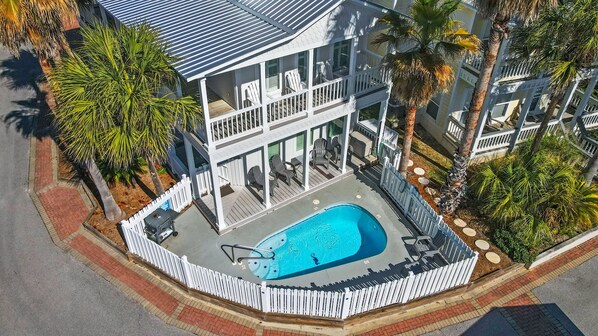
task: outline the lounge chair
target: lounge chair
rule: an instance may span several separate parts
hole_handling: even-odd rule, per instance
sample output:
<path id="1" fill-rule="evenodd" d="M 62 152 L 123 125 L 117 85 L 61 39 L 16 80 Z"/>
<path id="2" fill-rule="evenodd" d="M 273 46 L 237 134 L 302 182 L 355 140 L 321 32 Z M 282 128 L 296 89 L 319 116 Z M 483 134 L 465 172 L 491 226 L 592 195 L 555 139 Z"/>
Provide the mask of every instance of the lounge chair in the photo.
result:
<path id="1" fill-rule="evenodd" d="M 248 181 L 250 185 L 254 187 L 259 191 L 263 190 L 265 182 L 265 177 L 261 170 L 259 166 L 254 166 L 249 170 L 248 175 Z M 270 181 L 270 195 L 273 196 L 274 194 L 274 188 L 278 186 L 277 178 Z"/>
<path id="2" fill-rule="evenodd" d="M 341 144 L 340 144 L 338 135 L 332 138 L 332 139 L 327 145 L 327 151 L 330 153 L 331 159 L 335 164 L 338 164 L 338 162 L 341 156 L 342 150 Z M 352 145 L 348 145 L 347 159 L 349 159 L 351 154 L 353 151 Z"/>
<path id="3" fill-rule="evenodd" d="M 293 169 L 288 169 L 286 165 L 293 166 L 288 162 L 283 162 L 278 154 L 270 157 L 270 166 L 272 171 L 275 172 L 276 176 L 282 176 L 285 180 L 285 181 L 289 187 L 292 178 L 295 174 Z"/>
<path id="4" fill-rule="evenodd" d="M 330 159 L 331 155 L 327 150 L 327 141 L 321 138 L 314 141 L 313 150 L 312 148 L 311 155 L 312 159 L 311 162 L 314 168 L 318 165 L 324 165 L 328 170 L 329 168 Z"/>
<path id="5" fill-rule="evenodd" d="M 250 82 L 245 89 L 245 94 L 246 98 L 245 103 L 245 107 L 253 106 L 257 106 L 260 105 L 260 90 L 259 90 L 257 82 Z"/>
<path id="6" fill-rule="evenodd" d="M 418 236 L 415 241 L 413 245 L 414 249 L 418 255 L 420 259 L 428 257 L 433 257 L 437 255 L 441 256 L 439 250 L 444 244 L 446 238 L 444 234 L 440 231 L 438 231 L 433 239 L 429 236 Z"/>
<path id="7" fill-rule="evenodd" d="M 285 76 L 286 80 L 286 87 L 287 93 L 293 93 L 302 91 L 306 89 L 307 88 L 305 84 L 301 81 L 299 72 L 297 70 L 294 70 L 287 72 Z"/>

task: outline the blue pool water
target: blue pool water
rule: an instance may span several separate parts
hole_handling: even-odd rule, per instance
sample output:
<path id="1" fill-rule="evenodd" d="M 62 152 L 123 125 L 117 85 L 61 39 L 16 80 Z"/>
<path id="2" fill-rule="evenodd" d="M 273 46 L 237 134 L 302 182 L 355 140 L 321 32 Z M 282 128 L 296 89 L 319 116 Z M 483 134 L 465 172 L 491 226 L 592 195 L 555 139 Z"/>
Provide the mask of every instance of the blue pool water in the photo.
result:
<path id="1" fill-rule="evenodd" d="M 352 204 L 342 204 L 329 207 L 305 219 L 267 237 L 257 244 L 256 248 L 274 251 L 275 259 L 251 259 L 247 260 L 250 269 L 257 277 L 267 280 L 284 279 L 309 273 L 359 260 L 379 254 L 385 249 L 387 242 L 386 233 L 376 218 L 363 208 Z M 270 256 L 262 252 L 252 252 L 249 257 Z"/>

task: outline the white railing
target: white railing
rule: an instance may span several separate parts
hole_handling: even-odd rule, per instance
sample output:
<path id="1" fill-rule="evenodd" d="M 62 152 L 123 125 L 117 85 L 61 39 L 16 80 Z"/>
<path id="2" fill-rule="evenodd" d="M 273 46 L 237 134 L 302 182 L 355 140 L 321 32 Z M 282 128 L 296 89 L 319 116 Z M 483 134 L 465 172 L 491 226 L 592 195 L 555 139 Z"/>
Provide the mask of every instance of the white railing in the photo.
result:
<path id="1" fill-rule="evenodd" d="M 512 137 L 515 132 L 514 128 L 513 129 L 500 131 L 484 134 L 480 137 L 475 150 L 476 153 L 484 152 L 493 150 L 497 150 L 509 147 Z"/>
<path id="2" fill-rule="evenodd" d="M 320 108 L 334 104 L 342 101 L 348 98 L 348 89 L 349 77 L 347 76 L 330 81 L 317 85 L 313 87 L 313 108 L 321 107 Z"/>
<path id="3" fill-rule="evenodd" d="M 334 319 L 344 319 L 350 316 L 393 304 L 405 303 L 411 300 L 436 293 L 468 282 L 477 260 L 478 254 L 465 245 L 420 196 L 412 185 L 407 182 L 385 158 L 381 182 L 381 186 L 391 197 L 410 221 L 424 234 L 433 235 L 440 230 L 447 238 L 441 249 L 443 256 L 449 261 L 447 265 L 426 270 L 421 273 L 415 274 L 409 271 L 407 277 L 400 277 L 394 280 L 377 284 L 368 284 L 357 289 L 346 288 L 342 291 L 332 291 L 268 287 L 264 281 L 260 285 L 208 269 L 188 262 L 186 256 L 178 256 L 147 238 L 143 230 L 143 219 L 168 201 L 177 212 L 191 203 L 191 182 L 186 176 L 162 196 L 129 219 L 122 221 L 122 225 L 125 241 L 131 252 L 187 287 L 193 289 L 265 312 L 310 316 Z"/>
<path id="4" fill-rule="evenodd" d="M 283 96 L 267 104 L 267 110 L 268 122 L 272 122 L 284 120 L 288 118 L 307 111 L 307 91 L 303 91 Z"/>
<path id="5" fill-rule="evenodd" d="M 535 136 L 541 124 L 534 124 L 530 125 L 523 126 L 517 138 L 516 145 L 526 141 L 531 138 Z M 548 123 L 547 133 L 552 133 L 556 132 L 559 128 L 559 120 L 553 120 Z"/>
<path id="6" fill-rule="evenodd" d="M 179 212 L 192 203 L 192 199 L 191 182 L 190 178 L 185 175 L 183 175 L 180 181 L 156 199 L 128 219 L 120 222 L 123 226 L 130 227 L 136 232 L 143 235 L 144 233 L 144 224 L 143 220 L 158 208 L 163 207 Z"/>
<path id="7" fill-rule="evenodd" d="M 452 140 L 457 144 L 460 143 L 463 136 L 465 130 L 465 126 L 458 120 L 452 116 L 449 116 L 447 128 L 447 133 Z"/>
<path id="8" fill-rule="evenodd" d="M 363 94 L 377 89 L 385 86 L 387 82 L 388 78 L 387 72 L 378 67 L 373 68 L 359 72 L 355 76 L 355 87 L 354 94 Z"/>
<path id="9" fill-rule="evenodd" d="M 589 130 L 598 127 L 598 107 L 595 113 L 587 114 L 581 116 L 581 119 L 586 129 Z"/>
<path id="10" fill-rule="evenodd" d="M 533 73 L 531 72 L 533 63 L 529 61 L 518 62 L 516 63 L 509 60 L 506 60 L 504 65 L 502 65 L 501 72 L 499 78 L 501 80 L 512 80 L 525 78 L 530 76 Z"/>
<path id="11" fill-rule="evenodd" d="M 579 146 L 584 154 L 589 157 L 591 158 L 598 150 L 598 141 L 595 140 L 586 136 L 580 136 L 578 140 Z"/>
<path id="12" fill-rule="evenodd" d="M 584 110 L 583 114 L 591 114 L 598 113 L 598 100 L 594 96 L 590 96 L 590 98 L 588 102 L 584 108 Z M 578 107 L 581 101 L 584 94 L 583 90 L 578 89 L 575 92 L 570 103 L 570 105 L 575 107 L 576 108 Z"/>
<path id="13" fill-rule="evenodd" d="M 212 136 L 212 140 L 216 142 L 222 140 L 235 136 L 239 136 L 262 126 L 262 110 L 261 106 L 250 106 L 250 107 L 230 113 L 211 119 Z"/>
<path id="14" fill-rule="evenodd" d="M 469 53 L 465 56 L 464 60 L 464 64 L 468 65 L 469 66 L 478 71 L 481 69 L 481 65 L 483 60 L 483 56 L 480 54 L 475 54 Z"/>
<path id="15" fill-rule="evenodd" d="M 204 194 L 209 193 L 213 190 L 212 185 L 212 180 L 209 165 L 205 164 L 197 168 L 195 179 L 196 178 L 198 188 L 198 192 L 200 195 Z M 218 166 L 218 174 L 220 178 L 220 186 L 223 186 L 229 184 L 229 174 L 227 166 Z"/>

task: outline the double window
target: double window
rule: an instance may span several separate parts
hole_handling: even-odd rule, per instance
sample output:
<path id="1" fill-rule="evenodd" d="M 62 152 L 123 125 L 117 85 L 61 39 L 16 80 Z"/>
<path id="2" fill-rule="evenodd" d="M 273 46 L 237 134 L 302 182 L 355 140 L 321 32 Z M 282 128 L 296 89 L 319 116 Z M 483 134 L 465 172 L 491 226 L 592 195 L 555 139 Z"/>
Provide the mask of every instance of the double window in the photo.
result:
<path id="1" fill-rule="evenodd" d="M 266 62 L 265 67 L 266 65 L 266 87 L 268 91 L 274 91 L 280 89 L 280 63 L 279 59 L 275 59 Z"/>
<path id="2" fill-rule="evenodd" d="M 333 71 L 338 71 L 349 67 L 350 53 L 350 40 L 347 40 L 335 43 L 333 47 Z"/>

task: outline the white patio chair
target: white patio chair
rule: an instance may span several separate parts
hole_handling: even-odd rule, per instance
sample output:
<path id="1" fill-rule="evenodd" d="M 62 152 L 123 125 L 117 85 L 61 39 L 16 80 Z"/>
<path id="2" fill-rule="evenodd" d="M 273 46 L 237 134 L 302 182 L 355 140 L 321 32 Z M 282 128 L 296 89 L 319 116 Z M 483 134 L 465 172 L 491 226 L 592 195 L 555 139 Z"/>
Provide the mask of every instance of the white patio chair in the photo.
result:
<path id="1" fill-rule="evenodd" d="M 287 93 L 291 93 L 298 92 L 305 90 L 307 88 L 305 84 L 301 81 L 299 72 L 295 68 L 295 70 L 290 71 L 285 74 L 286 82 L 286 87 Z"/>
<path id="2" fill-rule="evenodd" d="M 246 104 L 245 103 L 246 107 L 252 105 L 256 106 L 261 104 L 260 103 L 260 91 L 257 82 L 253 82 L 249 83 L 245 90 L 245 94 L 246 98 L 245 100 Z M 249 102 L 249 104 L 246 103 Z"/>

